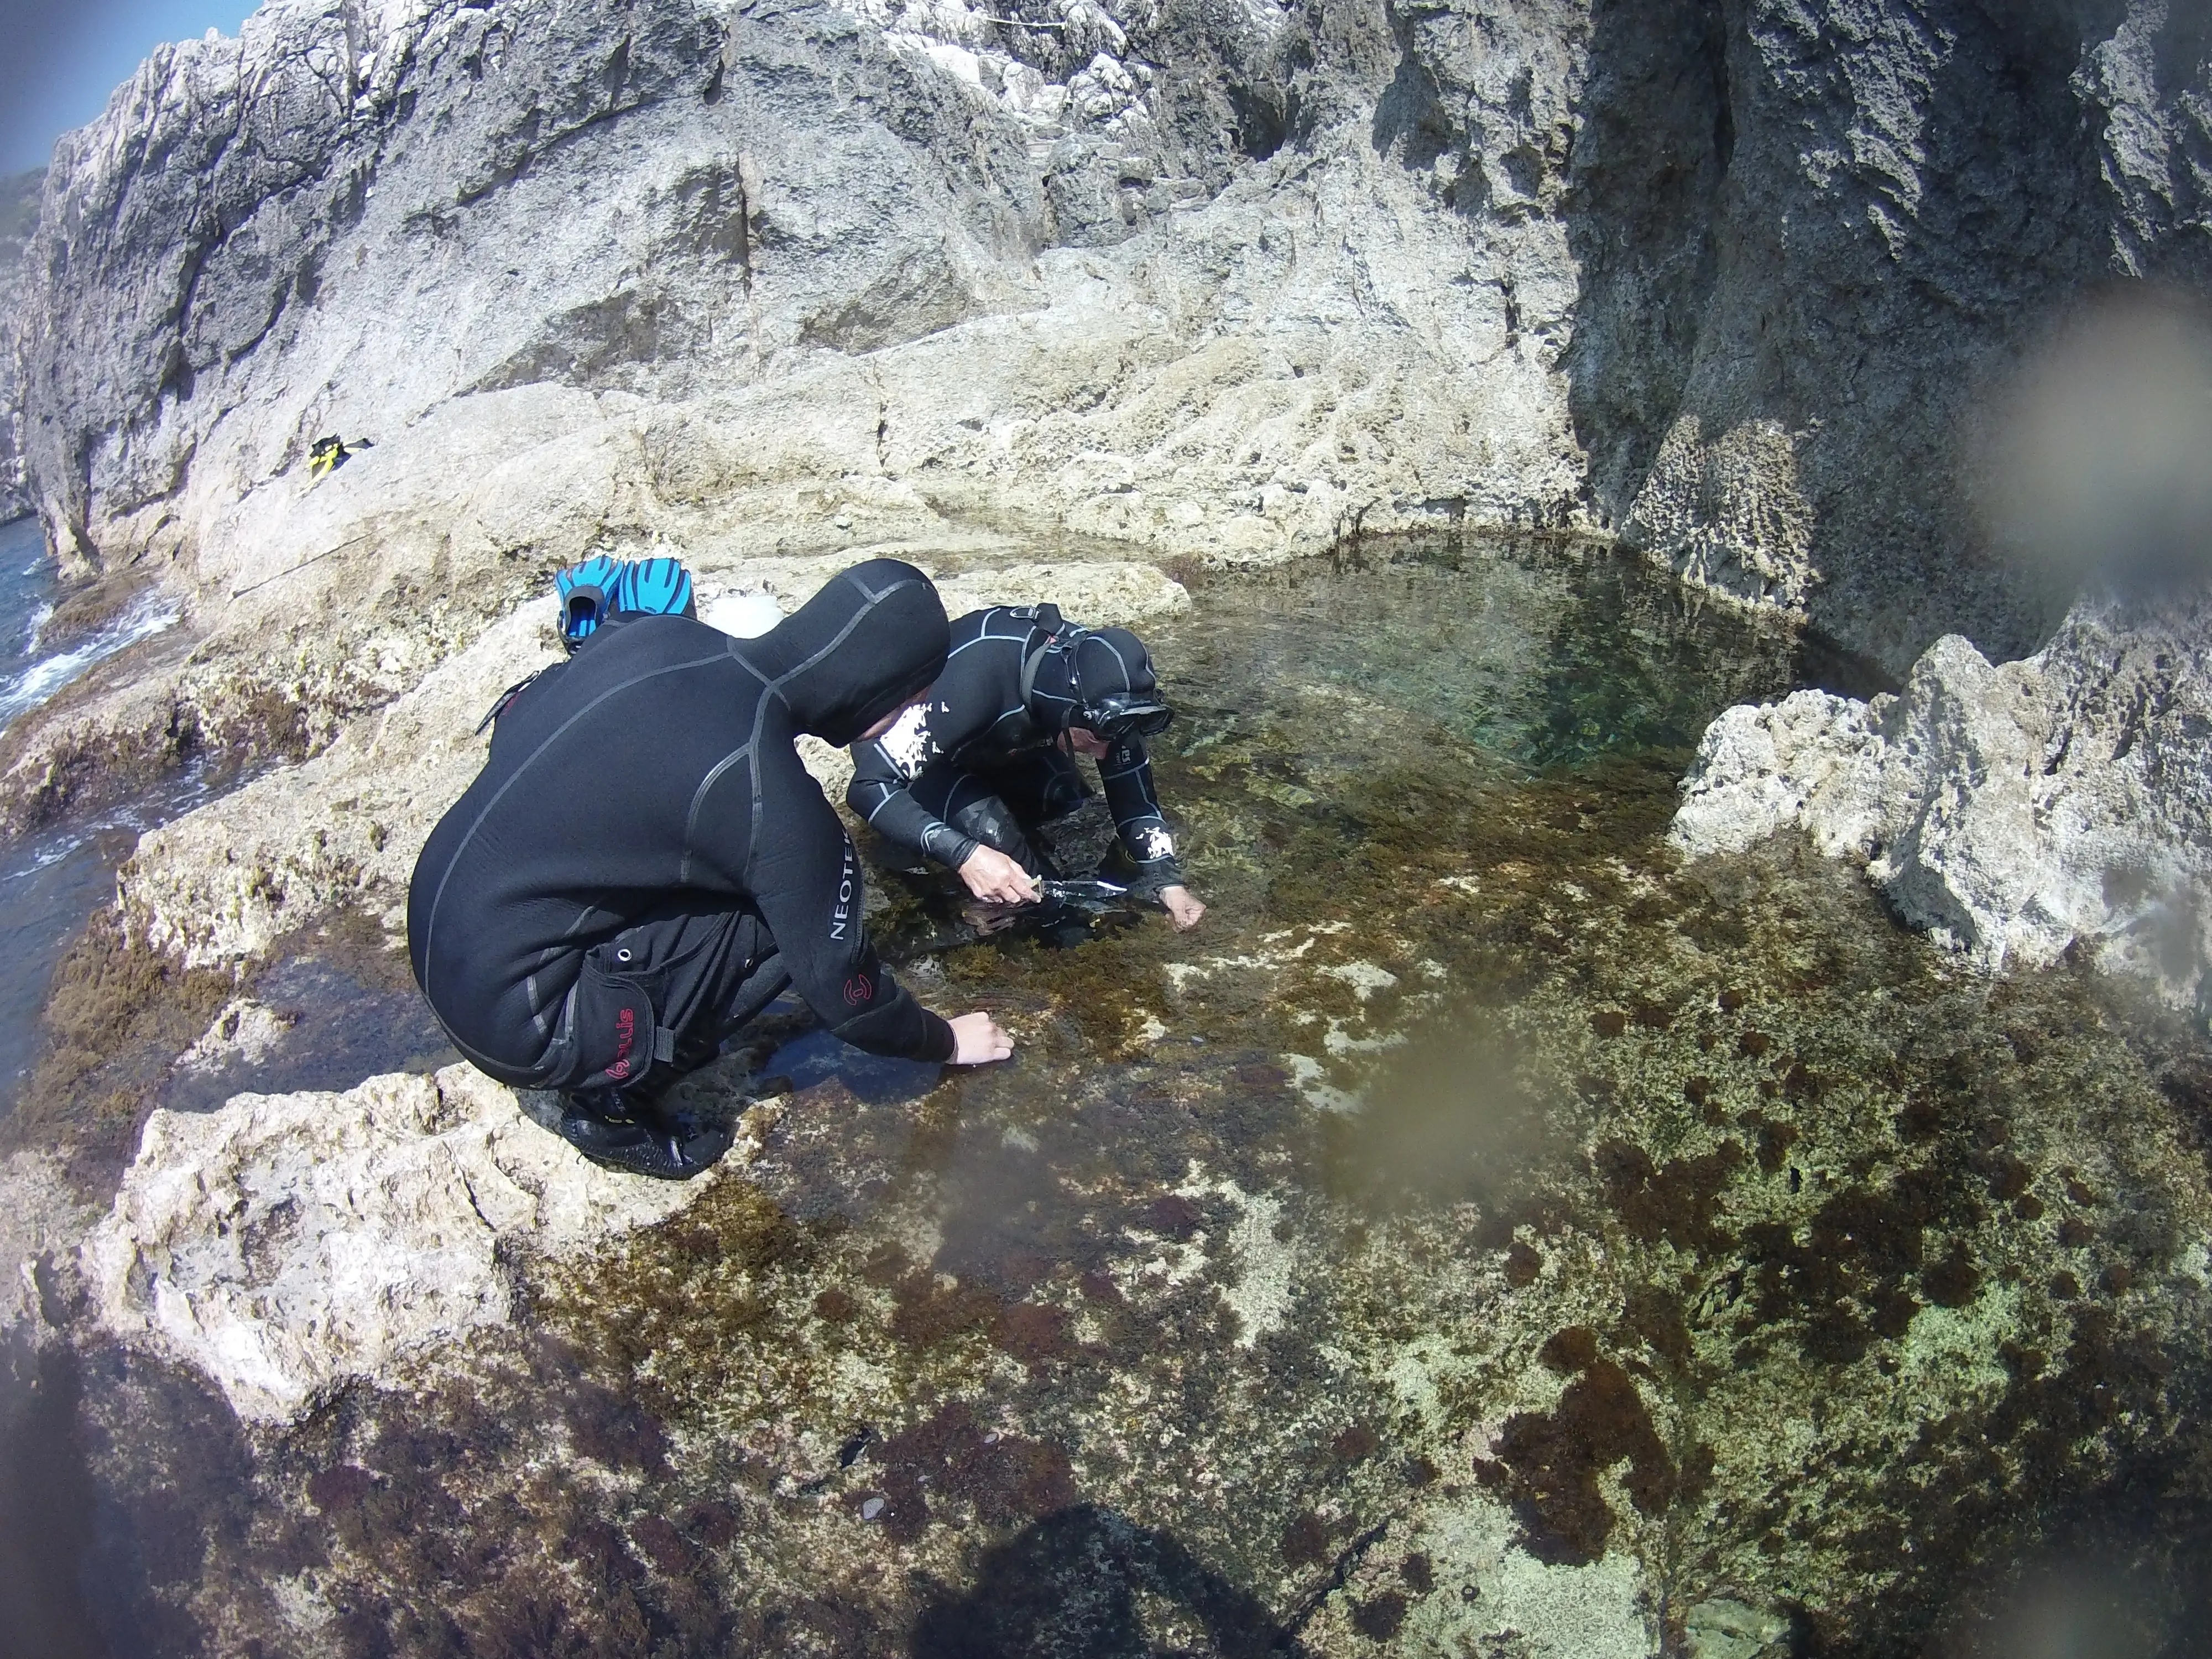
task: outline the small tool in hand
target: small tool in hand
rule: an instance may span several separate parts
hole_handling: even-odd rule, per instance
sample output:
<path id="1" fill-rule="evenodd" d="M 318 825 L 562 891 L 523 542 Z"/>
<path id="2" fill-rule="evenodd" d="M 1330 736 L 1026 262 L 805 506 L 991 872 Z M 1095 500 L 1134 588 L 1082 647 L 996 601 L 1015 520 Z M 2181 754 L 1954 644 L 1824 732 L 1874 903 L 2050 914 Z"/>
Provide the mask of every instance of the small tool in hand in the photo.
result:
<path id="1" fill-rule="evenodd" d="M 1111 902 L 1126 896 L 1129 890 L 1127 885 L 1098 878 L 1043 878 L 1036 882 L 1040 900 L 1082 904 L 1097 904 Z"/>

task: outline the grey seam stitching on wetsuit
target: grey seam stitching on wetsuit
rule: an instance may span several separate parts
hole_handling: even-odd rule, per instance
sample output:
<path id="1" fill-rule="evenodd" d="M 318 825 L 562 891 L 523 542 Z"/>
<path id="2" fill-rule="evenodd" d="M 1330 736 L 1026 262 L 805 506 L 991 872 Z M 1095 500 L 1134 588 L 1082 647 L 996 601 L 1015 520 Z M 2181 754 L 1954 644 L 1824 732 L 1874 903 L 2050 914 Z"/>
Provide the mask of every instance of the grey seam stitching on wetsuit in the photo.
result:
<path id="1" fill-rule="evenodd" d="M 532 1009 L 531 1027 L 544 1032 L 552 1012 L 566 1005 L 568 994 L 565 991 L 559 1003 L 549 1005 L 541 1001 L 538 984 L 538 976 L 556 961 L 567 956 L 566 941 L 574 938 L 594 915 L 600 914 L 599 899 L 605 896 L 606 889 L 580 908 L 578 914 L 561 936 L 561 941 L 544 948 L 538 965 L 522 981 Z"/>
<path id="2" fill-rule="evenodd" d="M 872 592 L 849 571 L 842 574 L 866 597 L 866 601 L 830 641 L 807 659 L 765 684 L 769 690 L 779 692 L 784 684 L 817 665 L 844 642 L 884 599 L 902 588 L 919 585 L 910 579 L 902 579 L 879 592 Z"/>
<path id="3" fill-rule="evenodd" d="M 842 575 L 865 596 L 866 601 L 834 637 L 812 655 L 765 685 L 766 692 L 775 695 L 780 702 L 781 688 L 800 674 L 818 665 L 843 643 L 880 603 L 902 588 L 921 585 L 910 579 L 902 579 L 878 592 L 872 592 L 849 570 Z M 764 805 L 757 777 L 744 876 L 750 881 L 753 863 L 761 842 L 760 830 Z M 757 705 L 755 727 L 746 747 L 750 748 L 758 744 L 766 714 L 766 696 Z"/>
<path id="4" fill-rule="evenodd" d="M 544 1056 L 532 1066 L 515 1066 L 475 1048 L 458 1036 L 434 1008 L 433 1012 L 441 1030 L 463 1057 L 489 1075 L 497 1077 L 500 1072 L 519 1072 L 533 1079 L 541 1079 L 547 1074 Z M 562 1005 L 565 1008 L 569 999 L 564 998 Z M 536 1086 L 532 1084 L 518 1086 Z"/>
<path id="5" fill-rule="evenodd" d="M 769 684 L 769 678 L 761 670 L 742 653 L 738 647 L 741 642 L 733 636 L 726 640 L 726 653 L 750 674 L 765 686 Z"/>
<path id="6" fill-rule="evenodd" d="M 753 866 L 760 847 L 762 823 L 764 808 L 759 769 L 756 766 L 750 769 L 752 805 L 744 865 L 741 876 L 750 888 L 753 878 Z M 776 682 L 770 682 L 756 708 L 755 726 L 745 748 L 749 754 L 758 745 L 764 726 L 767 704 L 770 695 L 781 701 Z"/>
<path id="7" fill-rule="evenodd" d="M 1099 639 L 1115 656 L 1121 670 L 1124 692 L 1133 690 L 1133 675 L 1129 663 L 1122 654 L 1118 646 L 1110 639 L 1101 634 L 1093 636 Z"/>
<path id="8" fill-rule="evenodd" d="M 520 764 L 480 811 L 458 843 L 440 878 L 425 923 L 422 953 L 422 989 L 426 1000 L 429 995 L 428 979 L 433 969 L 435 929 L 444 893 L 457 866 L 483 823 L 504 797 L 556 740 L 608 700 L 646 681 L 665 675 L 713 665 L 717 658 L 711 656 L 647 671 L 603 692 L 546 737 L 526 760 Z"/>
<path id="9" fill-rule="evenodd" d="M 1025 642 L 1025 637 L 1009 635 L 996 635 L 986 633 L 952 648 L 948 652 L 947 660 L 977 645 L 999 642 L 1013 644 L 1018 647 Z"/>
<path id="10" fill-rule="evenodd" d="M 708 793 L 728 769 L 750 755 L 752 745 L 748 742 L 726 756 L 706 774 L 695 792 L 685 822 L 684 836 L 677 878 L 678 886 L 687 885 L 693 857 L 695 836 L 699 818 Z"/>

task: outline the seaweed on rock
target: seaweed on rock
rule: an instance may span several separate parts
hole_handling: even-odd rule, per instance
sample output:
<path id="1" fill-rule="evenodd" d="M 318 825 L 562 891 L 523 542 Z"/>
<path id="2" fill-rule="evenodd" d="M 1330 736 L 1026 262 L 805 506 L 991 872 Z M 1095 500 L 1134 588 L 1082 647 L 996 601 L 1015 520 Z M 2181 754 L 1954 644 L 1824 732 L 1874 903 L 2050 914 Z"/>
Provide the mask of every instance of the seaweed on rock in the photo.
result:
<path id="1" fill-rule="evenodd" d="M 1516 745 L 1557 726 L 1510 663 L 1572 623 L 1544 566 L 1465 553 L 1449 565 L 1297 573 L 1212 592 L 1159 650 L 1185 710 L 1159 768 L 1212 911 L 1196 935 L 1140 925 L 1060 951 L 994 938 L 940 953 L 946 984 L 1008 1014 L 1024 1045 L 1015 1066 L 945 1078 L 916 1101 L 817 1085 L 747 1108 L 750 1159 L 665 1223 L 562 1266 L 516 1261 L 529 1320 L 406 1384 L 362 1385 L 249 1448 L 243 1527 L 209 1529 L 195 1594 L 276 1651 L 288 1616 L 252 1585 L 291 1584 L 349 1652 L 721 1651 L 1369 1650 L 1414 1642 L 1631 1652 L 1725 1603 L 1826 1653 L 1873 1655 L 1973 1638 L 2012 1566 L 2114 1506 L 2196 1504 L 2212 1355 L 2202 1314 L 2212 1188 L 2191 1083 L 2201 1051 L 2070 969 L 1991 982 L 1894 927 L 1860 883 L 1787 843 L 1686 870 L 1662 850 L 1681 750 L 1588 731 L 1576 758 Z M 1579 578 L 1646 627 L 1666 682 L 1787 673 L 1781 647 L 1727 616 L 1690 617 L 1603 565 Z M 1488 618 L 1496 640 L 1419 641 L 1440 595 Z M 115 1419 L 116 1443 L 158 1443 L 156 1421 Z M 1571 1583 L 1581 1626 L 1537 1593 Z"/>

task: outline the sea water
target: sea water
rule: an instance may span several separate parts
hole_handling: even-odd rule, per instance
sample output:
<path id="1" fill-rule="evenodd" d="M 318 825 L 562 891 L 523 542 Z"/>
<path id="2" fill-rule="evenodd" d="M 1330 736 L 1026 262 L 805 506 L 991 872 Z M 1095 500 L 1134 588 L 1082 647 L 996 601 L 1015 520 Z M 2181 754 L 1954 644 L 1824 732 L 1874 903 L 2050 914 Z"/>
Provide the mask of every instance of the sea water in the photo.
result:
<path id="1" fill-rule="evenodd" d="M 559 1266 L 515 1258 L 513 1324 L 414 1378 L 347 1390 L 291 1428 L 246 1434 L 204 1381 L 93 1345 L 82 1416 L 100 1519 L 85 1552 L 113 1651 L 319 1643 L 334 1651 L 1119 1655 L 1217 1652 L 1545 1656 L 2018 1653 L 2057 1630 L 2071 1654 L 2185 1654 L 2212 1559 L 2206 1512 L 2212 1063 L 2189 1030 L 2072 969 L 1992 980 L 1896 924 L 1859 873 L 1785 838 L 1740 857 L 1686 865 L 1663 839 L 1698 732 L 1724 707 L 1814 681 L 1861 690 L 1850 664 L 1589 544 L 1476 539 L 1199 583 L 1191 613 L 1146 626 L 1178 717 L 1153 752 L 1206 920 L 1182 935 L 1157 916 L 1102 918 L 1084 939 L 948 930 L 945 880 L 878 872 L 874 923 L 898 972 L 935 1008 L 994 1010 L 1019 1040 L 1012 1062 L 966 1073 L 886 1072 L 782 1024 L 686 1086 L 741 1121 L 732 1168 L 670 1222 Z"/>

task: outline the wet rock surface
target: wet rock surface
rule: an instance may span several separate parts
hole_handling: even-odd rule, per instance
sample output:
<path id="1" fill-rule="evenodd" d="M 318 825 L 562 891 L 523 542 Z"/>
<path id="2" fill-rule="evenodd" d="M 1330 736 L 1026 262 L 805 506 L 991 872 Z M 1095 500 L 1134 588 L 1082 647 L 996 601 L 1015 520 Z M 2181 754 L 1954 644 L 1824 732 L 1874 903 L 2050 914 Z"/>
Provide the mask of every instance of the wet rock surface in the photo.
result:
<path id="1" fill-rule="evenodd" d="M 1011 1066 L 937 1079 L 850 1066 L 792 1026 L 765 1028 L 689 1086 L 742 1117 L 729 1167 L 665 1219 L 568 1257 L 506 1256 L 513 1316 L 273 1421 L 244 1424 L 204 1375 L 102 1333 L 90 1288 L 51 1279 L 42 1340 L 82 1371 L 83 1477 L 105 1495 L 95 1545 L 130 1587 L 106 1617 L 145 1651 L 1036 1653 L 1467 1651 L 1521 1655 L 1997 1652 L 2050 1551 L 2126 1591 L 2142 1652 L 2182 1651 L 2201 1543 L 2209 1062 L 2200 1040 L 2066 965 L 1994 981 L 1896 926 L 1854 874 L 1787 839 L 1682 866 L 1663 854 L 1680 769 L 1717 700 L 1774 695 L 1793 679 L 1791 642 L 1683 602 L 1597 549 L 1468 546 L 1427 558 L 1201 588 L 1189 618 L 1151 629 L 1182 716 L 1162 746 L 1161 780 L 1212 911 L 1188 937 L 1152 918 L 1063 947 L 1030 930 L 947 945 L 930 890 L 886 876 L 876 925 L 935 1002 L 996 1008 L 1023 1044 Z"/>

